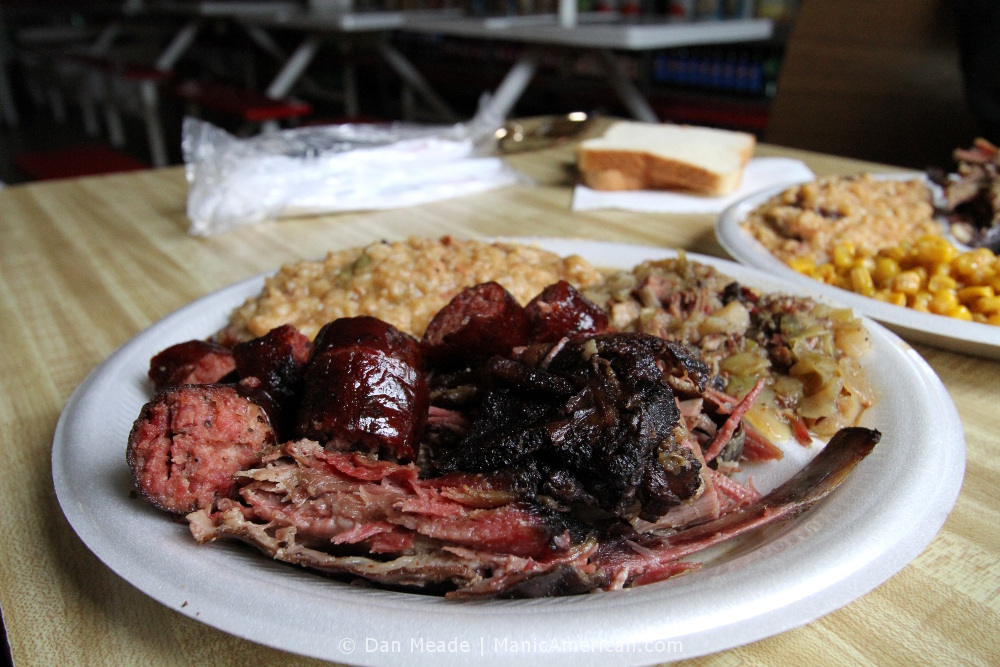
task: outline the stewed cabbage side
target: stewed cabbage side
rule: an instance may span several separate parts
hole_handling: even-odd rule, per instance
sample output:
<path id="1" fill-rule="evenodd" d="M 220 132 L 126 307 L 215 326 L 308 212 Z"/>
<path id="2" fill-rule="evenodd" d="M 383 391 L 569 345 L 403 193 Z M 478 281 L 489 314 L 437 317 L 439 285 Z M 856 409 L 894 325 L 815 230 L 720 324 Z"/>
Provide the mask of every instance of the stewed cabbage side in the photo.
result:
<path id="1" fill-rule="evenodd" d="M 863 323 L 848 309 L 834 308 L 808 298 L 766 293 L 744 286 L 710 266 L 688 260 L 682 253 L 677 259 L 644 262 L 631 270 L 614 272 L 602 285 L 587 291 L 587 296 L 608 309 L 614 329 L 652 334 L 676 340 L 701 350 L 703 357 L 724 386 L 717 387 L 740 399 L 763 377 L 766 384 L 746 417 L 753 427 L 771 441 L 782 441 L 794 437 L 805 443 L 813 435 L 826 440 L 840 428 L 855 425 L 862 412 L 876 401 L 874 393 L 861 368 L 860 359 L 871 345 Z"/>

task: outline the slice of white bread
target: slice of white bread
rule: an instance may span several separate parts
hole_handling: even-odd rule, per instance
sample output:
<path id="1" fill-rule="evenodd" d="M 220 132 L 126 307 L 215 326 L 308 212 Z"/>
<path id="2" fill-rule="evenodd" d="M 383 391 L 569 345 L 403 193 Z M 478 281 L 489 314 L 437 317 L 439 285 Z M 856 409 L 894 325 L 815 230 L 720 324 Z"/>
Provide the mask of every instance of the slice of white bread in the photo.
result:
<path id="1" fill-rule="evenodd" d="M 577 165 L 585 185 L 597 190 L 637 190 L 658 189 L 681 190 L 715 196 L 730 193 L 740 185 L 744 169 L 756 145 L 756 136 L 747 133 L 695 126 L 624 121 L 615 121 L 602 136 L 582 141 L 577 152 Z"/>

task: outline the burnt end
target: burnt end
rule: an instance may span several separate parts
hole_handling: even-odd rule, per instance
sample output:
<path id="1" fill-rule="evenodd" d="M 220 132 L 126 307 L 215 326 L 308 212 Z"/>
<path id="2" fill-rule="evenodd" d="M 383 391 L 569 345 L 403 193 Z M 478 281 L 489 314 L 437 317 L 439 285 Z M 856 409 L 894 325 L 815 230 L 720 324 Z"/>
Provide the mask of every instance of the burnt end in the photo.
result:
<path id="1" fill-rule="evenodd" d="M 596 304 L 588 299 L 567 281 L 560 281 L 547 287 L 537 296 L 525 306 L 530 328 L 530 337 L 533 342 L 557 342 L 563 338 L 602 333 L 609 330 L 609 321 L 607 313 Z"/>
<path id="2" fill-rule="evenodd" d="M 640 518 L 651 521 L 664 514 L 672 507 L 695 495 L 701 484 L 701 472 L 702 464 L 690 449 L 670 440 L 660 445 L 656 463 L 647 467 L 638 494 L 641 507 Z"/>
<path id="3" fill-rule="evenodd" d="M 210 509 L 219 498 L 229 497 L 233 494 L 235 473 L 253 466 L 259 461 L 264 451 L 275 444 L 275 436 L 262 409 L 242 395 L 232 385 L 183 385 L 160 392 L 143 407 L 130 433 L 126 455 L 137 489 L 156 506 L 168 512 L 183 514 L 199 509 Z"/>
<path id="4" fill-rule="evenodd" d="M 483 371 L 488 386 L 474 420 L 464 437 L 446 452 L 439 463 L 443 472 L 459 470 L 481 472 L 512 466 L 536 466 L 542 475 L 539 491 L 563 503 L 591 505 L 618 516 L 631 517 L 639 513 L 639 504 L 646 499 L 660 507 L 667 501 L 675 504 L 689 498 L 698 490 L 698 469 L 673 469 L 674 474 L 684 474 L 683 481 L 671 477 L 656 458 L 681 417 L 675 399 L 661 366 L 673 359 L 660 339 L 642 334 L 606 334 L 572 341 L 553 351 L 553 355 L 539 355 L 532 349 L 516 359 L 492 359 Z M 550 357 L 547 369 L 522 362 Z M 646 478 L 651 480 L 646 491 L 640 493 Z M 660 469 L 662 474 L 648 472 L 652 466 Z"/>
<path id="5" fill-rule="evenodd" d="M 508 291 L 496 282 L 487 282 L 467 288 L 454 297 L 447 305 L 438 312 L 428 325 L 423 338 L 423 348 L 428 360 L 436 367 L 451 368 L 479 364 L 496 355 L 508 355 L 512 349 L 527 344 L 529 340 L 529 322 L 524 309 Z"/>
<path id="6" fill-rule="evenodd" d="M 529 392 L 561 396 L 568 396 L 574 392 L 574 386 L 571 381 L 561 376 L 536 367 L 527 365 L 515 360 L 498 357 L 494 357 L 487 364 L 483 371 L 483 375 L 487 382 L 515 388 L 523 392 Z"/>
<path id="7" fill-rule="evenodd" d="M 583 484 L 571 471 L 557 467 L 546 467 L 543 473 L 543 480 L 539 492 L 569 505 L 583 507 L 589 506 L 598 507 L 600 503 L 596 497 L 585 488 Z"/>
<path id="8" fill-rule="evenodd" d="M 663 340 L 664 348 L 669 354 L 673 362 L 671 369 L 673 375 L 681 377 L 685 376 L 695 383 L 699 391 L 704 391 L 707 384 L 712 378 L 710 369 L 707 363 L 702 360 L 698 354 L 687 347 L 674 341 Z"/>
<path id="9" fill-rule="evenodd" d="M 468 380 L 456 375 L 429 374 L 427 378 L 430 389 L 431 404 L 447 409 L 455 409 L 460 410 L 471 409 L 476 404 L 480 389 L 474 380 Z"/>
<path id="10" fill-rule="evenodd" d="M 699 357 L 698 353 L 680 343 L 651 335 L 610 333 L 592 337 L 597 351 L 611 359 L 621 372 L 632 374 L 641 373 L 646 381 L 658 382 L 664 370 L 669 374 L 690 379 L 699 390 L 703 390 L 711 375 L 710 367 Z M 628 336 L 628 342 L 624 345 L 622 336 Z"/>
<path id="11" fill-rule="evenodd" d="M 545 402 L 521 395 L 506 388 L 500 388 L 486 393 L 480 407 L 479 414 L 461 440 L 452 448 L 441 454 L 433 464 L 436 471 L 441 472 L 466 471 L 471 472 L 485 472 L 523 465 L 533 465 L 527 458 L 548 444 L 548 436 L 543 427 L 538 426 L 553 408 Z"/>
<path id="12" fill-rule="evenodd" d="M 230 349 L 211 341 L 199 340 L 191 340 L 168 347 L 151 358 L 148 376 L 157 392 L 166 388 L 187 384 L 210 384 L 220 382 L 235 370 L 235 362 Z"/>
<path id="13" fill-rule="evenodd" d="M 306 372 L 294 428 L 295 436 L 314 439 L 335 449 L 354 449 L 387 455 L 399 460 L 413 460 L 426 422 L 429 403 L 428 385 L 419 368 L 419 352 L 416 341 L 386 323 L 366 317 L 338 320 L 324 327 L 325 335 L 319 336 Z"/>
<path id="14" fill-rule="evenodd" d="M 648 468 L 656 465 L 655 453 L 662 438 L 672 430 L 680 417 L 671 389 L 664 383 L 646 387 L 624 386 L 619 375 L 608 381 L 610 365 L 595 373 L 588 387 L 578 395 L 572 419 L 561 425 L 554 443 L 556 458 L 575 478 L 585 491 L 596 498 L 600 507 L 621 516 L 631 516 L 636 512 L 637 492 Z"/>
<path id="15" fill-rule="evenodd" d="M 299 396 L 302 390 L 304 369 L 311 353 L 312 345 L 306 336 L 290 325 L 283 325 L 258 338 L 235 345 L 232 352 L 240 382 L 239 387 L 241 392 L 263 408 L 267 413 L 280 441 L 287 439 L 290 434 Z"/>

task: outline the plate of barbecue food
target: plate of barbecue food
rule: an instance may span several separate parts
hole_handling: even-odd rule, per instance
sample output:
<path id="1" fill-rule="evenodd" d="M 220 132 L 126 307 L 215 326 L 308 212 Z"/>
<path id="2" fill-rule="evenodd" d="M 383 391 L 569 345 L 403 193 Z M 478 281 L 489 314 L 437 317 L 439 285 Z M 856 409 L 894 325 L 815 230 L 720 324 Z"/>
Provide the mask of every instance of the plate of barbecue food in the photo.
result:
<path id="1" fill-rule="evenodd" d="M 857 174 L 827 177 L 808 182 L 776 187 L 752 195 L 723 212 L 716 225 L 716 236 L 727 252 L 740 262 L 792 281 L 812 280 L 811 288 L 883 323 L 907 339 L 963 353 L 1000 358 L 1000 261 L 996 254 L 1000 244 L 1000 151 L 980 139 L 973 148 L 956 150 L 957 171 L 932 170 L 927 173 Z"/>
<path id="2" fill-rule="evenodd" d="M 61 508 L 80 538 L 112 570 L 160 603 L 213 627 L 284 651 L 355 664 L 469 664 L 507 664 L 514 655 L 530 664 L 644 664 L 712 653 L 802 625 L 863 595 L 905 566 L 933 539 L 954 503 L 964 477 L 964 437 L 956 409 L 936 375 L 910 347 L 883 327 L 789 283 L 731 262 L 645 246 L 559 239 L 413 239 L 331 252 L 326 258 L 299 262 L 207 295 L 143 331 L 96 368 L 73 394 L 60 420 L 53 443 L 53 479 Z"/>

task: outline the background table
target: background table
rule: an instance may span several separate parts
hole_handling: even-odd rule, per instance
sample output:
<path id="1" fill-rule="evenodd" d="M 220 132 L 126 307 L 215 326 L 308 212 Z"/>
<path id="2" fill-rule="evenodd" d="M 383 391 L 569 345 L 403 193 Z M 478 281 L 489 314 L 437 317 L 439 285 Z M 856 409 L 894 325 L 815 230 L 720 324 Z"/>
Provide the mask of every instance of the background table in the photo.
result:
<path id="1" fill-rule="evenodd" d="M 497 118 L 506 118 L 512 111 L 534 76 L 543 56 L 549 51 L 570 49 L 593 51 L 598 55 L 608 83 L 631 114 L 638 120 L 657 123 L 657 115 L 617 58 L 615 51 L 638 52 L 710 44 L 725 44 L 766 40 L 774 34 L 774 25 L 770 19 L 749 18 L 647 22 L 620 19 L 598 12 L 579 15 L 572 25 L 565 25 L 554 15 L 481 18 L 446 18 L 438 20 L 409 20 L 402 29 L 406 31 L 482 40 L 507 41 L 527 45 L 492 95 L 488 107 Z"/>
<path id="2" fill-rule="evenodd" d="M 411 235 L 490 236 L 500 234 L 580 237 L 685 248 L 694 252 L 723 255 L 713 236 L 713 216 L 644 215 L 617 211 L 570 212 L 572 150 L 567 146 L 510 157 L 510 161 L 537 182 L 409 209 L 269 222 L 210 239 L 187 236 L 186 185 L 180 168 L 12 187 L 0 190 L 0 455 L 0 527 L 5 542 L 0 552 L 0 603 L 16 665 L 294 665 L 318 664 L 226 635 L 156 603 L 116 576 L 85 548 L 64 519 L 54 495 L 49 465 L 54 426 L 69 396 L 89 371 L 135 334 L 173 310 L 210 291 L 285 263 L 340 248 Z M 802 627 L 743 647 L 691 661 L 695 665 L 843 665 L 996 664 L 1000 648 L 1000 454 L 995 417 L 1000 399 L 1000 363 L 919 347 L 952 394 L 964 423 L 969 460 L 963 490 L 941 533 L 917 559 L 883 585 L 844 608 Z M 818 174 L 851 173 L 877 165 L 761 146 L 757 154 L 801 156 Z"/>
<path id="3" fill-rule="evenodd" d="M 429 84 L 423 76 L 389 40 L 390 31 L 406 26 L 407 20 L 418 25 L 421 20 L 438 15 L 455 15 L 450 10 L 346 12 L 307 10 L 279 14 L 271 16 L 246 16 L 242 21 L 251 36 L 259 45 L 274 53 L 280 49 L 267 31 L 290 31 L 300 35 L 300 40 L 294 50 L 282 58 L 283 65 L 267 86 L 266 96 L 277 99 L 288 95 L 313 62 L 325 40 L 336 40 L 347 55 L 352 48 L 363 47 L 372 48 L 383 62 L 389 66 L 409 89 L 414 91 L 442 118 L 456 122 L 459 117 Z M 359 112 L 354 67 L 347 58 L 341 66 L 345 80 L 343 96 L 346 116 L 356 116 Z"/>

